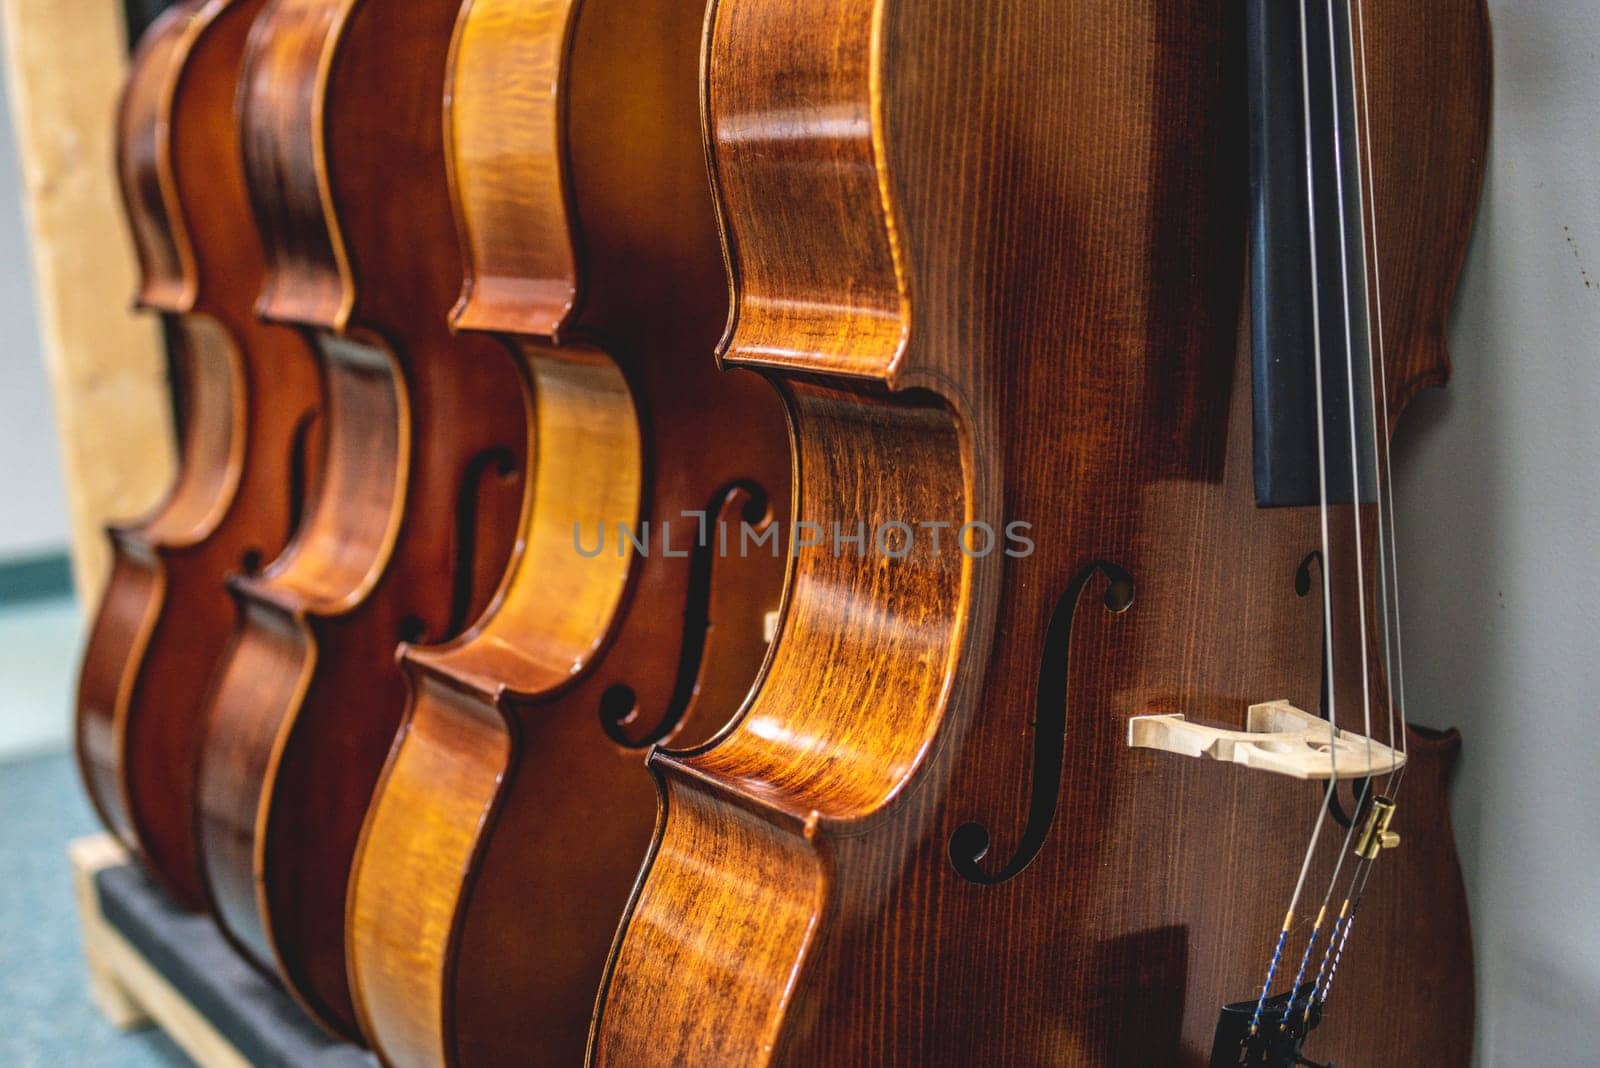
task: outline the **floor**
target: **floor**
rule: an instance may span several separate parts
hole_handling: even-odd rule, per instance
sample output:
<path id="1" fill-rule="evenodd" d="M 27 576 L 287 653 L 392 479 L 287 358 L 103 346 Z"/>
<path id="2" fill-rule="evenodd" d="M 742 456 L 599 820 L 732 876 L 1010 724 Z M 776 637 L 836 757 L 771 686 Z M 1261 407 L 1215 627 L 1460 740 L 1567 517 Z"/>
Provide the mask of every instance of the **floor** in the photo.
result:
<path id="1" fill-rule="evenodd" d="M 82 621 L 75 603 L 66 598 L 9 605 L 0 611 L 0 1065 L 10 1068 L 169 1068 L 190 1063 L 159 1031 L 147 1030 L 125 1035 L 110 1027 L 86 998 L 86 982 L 65 847 L 69 839 L 98 831 L 66 748 Z"/>
<path id="2" fill-rule="evenodd" d="M 0 760 L 41 751 L 61 752 L 67 748 L 71 720 L 70 715 L 84 622 L 76 601 L 70 595 L 39 600 L 0 603 L 0 735 Z"/>

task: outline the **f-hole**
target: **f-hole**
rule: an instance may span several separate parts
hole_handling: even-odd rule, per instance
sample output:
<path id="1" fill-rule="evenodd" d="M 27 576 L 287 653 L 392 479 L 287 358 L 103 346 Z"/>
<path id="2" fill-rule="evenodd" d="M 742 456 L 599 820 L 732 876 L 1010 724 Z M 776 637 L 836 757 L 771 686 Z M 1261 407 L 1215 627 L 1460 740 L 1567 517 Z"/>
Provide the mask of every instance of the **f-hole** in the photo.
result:
<path id="1" fill-rule="evenodd" d="M 300 415 L 295 424 L 291 439 L 291 448 L 288 468 L 289 482 L 287 489 L 287 518 L 288 526 L 286 542 L 294 538 L 304 518 L 313 476 L 312 470 L 314 434 L 321 417 L 320 408 L 310 407 Z"/>
<path id="2" fill-rule="evenodd" d="M 1101 560 L 1086 565 L 1078 572 L 1053 611 L 1045 639 L 1037 685 L 1034 729 L 1034 751 L 1029 815 L 1015 855 L 992 874 L 979 865 L 990 849 L 991 834 L 980 822 L 967 822 L 958 827 L 949 839 L 948 850 L 952 865 L 963 878 L 980 885 L 997 885 L 1015 877 L 1029 865 L 1043 847 L 1055 820 L 1061 780 L 1069 688 L 1070 647 L 1075 613 L 1085 591 L 1097 575 L 1107 580 L 1102 602 L 1108 613 L 1124 613 L 1134 602 L 1134 586 L 1131 574 L 1116 564 Z"/>
<path id="3" fill-rule="evenodd" d="M 478 548 L 478 519 L 486 481 L 491 476 L 509 480 L 516 473 L 516 456 L 509 448 L 497 446 L 480 452 L 469 461 L 463 476 L 456 503 L 456 551 L 453 566 L 450 614 L 441 638 L 460 633 L 470 622 Z"/>
<path id="4" fill-rule="evenodd" d="M 684 718 L 696 693 L 708 634 L 711 628 L 710 609 L 715 552 L 718 541 L 709 525 L 690 553 L 687 597 L 683 617 L 683 634 L 674 686 L 667 708 L 654 729 L 638 739 L 630 736 L 625 729 L 639 719 L 639 703 L 634 688 L 621 683 L 610 687 L 600 697 L 599 714 L 603 729 L 614 742 L 628 748 L 646 748 L 666 738 Z M 708 522 L 725 522 L 736 508 L 743 522 L 754 527 L 771 521 L 767 491 L 753 481 L 741 480 L 723 485 L 713 494 L 705 509 Z"/>
<path id="5" fill-rule="evenodd" d="M 1313 578 L 1313 564 L 1319 575 L 1325 565 L 1320 549 L 1311 551 L 1302 561 L 1295 572 L 1294 587 L 1297 595 L 1303 598 L 1309 596 L 1313 589 L 1320 588 L 1320 583 Z M 1319 635 L 1319 656 L 1321 663 L 1321 703 L 1318 715 L 1327 720 L 1332 706 L 1333 669 L 1329 660 L 1327 634 Z M 1330 811 L 1340 826 L 1349 829 L 1352 819 L 1337 789 L 1334 789 Z M 1353 797 L 1360 798 L 1368 785 L 1366 780 L 1351 782 Z M 1318 783 L 1316 788 L 1320 796 L 1327 788 Z M 1321 624 L 1325 632 L 1327 624 L 1325 614 Z"/>
<path id="6" fill-rule="evenodd" d="M 308 407 L 295 421 L 290 436 L 290 447 L 286 465 L 287 479 L 285 503 L 286 530 L 284 545 L 294 540 L 304 519 L 314 473 L 312 469 L 315 458 L 313 450 L 314 436 L 320 417 L 320 408 Z M 250 546 L 240 554 L 239 568 L 243 575 L 254 577 L 259 575 L 266 563 L 266 553 L 258 546 Z"/>

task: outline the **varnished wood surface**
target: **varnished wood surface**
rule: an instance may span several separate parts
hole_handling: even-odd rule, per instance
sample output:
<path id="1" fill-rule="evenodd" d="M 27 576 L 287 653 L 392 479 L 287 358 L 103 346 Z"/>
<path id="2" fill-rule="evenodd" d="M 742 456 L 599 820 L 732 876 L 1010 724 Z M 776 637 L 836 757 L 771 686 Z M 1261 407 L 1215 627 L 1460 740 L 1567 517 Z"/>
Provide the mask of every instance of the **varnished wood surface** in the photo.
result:
<path id="1" fill-rule="evenodd" d="M 1256 994 L 1321 796 L 1307 785 L 1125 746 L 1128 716 L 1169 711 L 1240 725 L 1249 702 L 1278 697 L 1319 708 L 1324 603 L 1316 585 L 1301 596 L 1295 578 L 1319 543 L 1315 510 L 1257 510 L 1251 489 L 1241 12 L 1220 0 L 1056 5 L 875 0 L 718 0 L 709 25 L 705 114 L 736 299 L 727 359 L 787 376 L 797 444 L 797 518 L 818 522 L 1028 520 L 1037 550 L 1024 558 L 937 556 L 925 537 L 901 560 L 801 553 L 774 653 L 736 728 L 705 747 L 652 755 L 663 807 L 654 845 L 606 971 L 589 1052 L 594 1063 L 1205 1065 L 1220 1005 Z M 1482 0 L 1365 1 L 1390 416 L 1421 386 L 1444 378 L 1443 326 L 1477 199 L 1487 130 L 1488 28 Z M 1471 946 L 1444 789 L 1458 739 L 1412 732 L 1398 849 L 1380 861 L 1309 1057 L 1355 1064 L 1467 1064 L 1472 1037 Z M 1026 837 L 1034 762 L 1042 671 L 1061 680 L 1066 736 L 1040 851 L 1015 877 L 987 886 L 956 873 L 950 841 L 969 822 L 991 832 L 981 872 L 999 875 Z M 1333 510 L 1335 694 L 1358 691 L 1367 630 L 1353 611 L 1353 515 Z M 1050 621 L 1076 578 L 1086 579 L 1064 647 L 1051 641 Z M 1132 576 L 1132 604 L 1111 598 L 1100 560 Z M 1311 885 L 1321 890 L 1336 846 L 1324 845 Z"/>
<path id="2" fill-rule="evenodd" d="M 315 418 L 320 391 L 314 359 L 303 339 L 290 329 L 260 323 L 251 313 L 265 269 L 262 246 L 249 213 L 233 108 L 247 35 L 262 0 L 196 0 L 176 5 L 151 31 L 137 52 L 119 114 L 119 172 L 142 269 L 139 305 L 164 317 L 174 352 L 183 428 L 179 476 L 166 501 L 144 521 L 110 530 L 114 567 L 86 648 L 78 691 L 77 750 L 90 795 L 103 818 L 183 906 L 198 908 L 201 896 L 193 817 L 198 749 L 208 685 L 226 644 L 234 609 L 223 582 L 230 573 L 255 570 L 280 552 L 294 531 L 316 462 Z"/>
<path id="3" fill-rule="evenodd" d="M 727 319 L 726 290 L 700 132 L 697 85 L 703 11 L 666 0 L 471 0 L 458 21 L 450 83 L 450 163 L 467 276 L 456 324 L 497 334 L 527 362 L 536 431 L 534 490 L 518 559 L 490 612 L 454 644 L 405 651 L 411 706 L 368 818 L 349 896 L 349 957 L 364 1030 L 391 1065 L 573 1064 L 580 1059 L 608 945 L 650 839 L 656 805 L 643 757 L 652 739 L 704 740 L 738 710 L 765 655 L 764 614 L 778 608 L 786 564 L 768 548 L 739 552 L 741 519 L 766 531 L 790 517 L 790 455 L 784 411 L 775 390 L 751 373 L 719 371 L 713 349 Z M 694 561 L 698 510 L 728 524 L 730 550 Z M 651 529 L 649 552 L 618 548 L 617 522 Z M 579 554 L 573 530 L 592 548 L 599 523 L 609 528 L 599 555 Z"/>
<path id="4" fill-rule="evenodd" d="M 327 392 L 328 453 L 321 495 L 295 542 L 261 577 L 234 584 L 240 619 L 212 700 L 198 811 L 207 889 L 223 929 L 257 964 L 275 969 L 312 1014 L 341 1035 L 357 1035 L 344 958 L 344 897 L 360 824 L 404 708 L 404 682 L 394 662 L 398 642 L 446 639 L 469 624 L 493 596 L 518 533 L 530 432 L 521 367 L 503 347 L 486 338 L 452 335 L 447 317 L 461 285 L 442 145 L 441 90 L 457 0 L 276 0 L 256 24 L 240 104 L 251 201 L 267 242 L 270 268 L 259 306 L 264 316 L 299 326 L 317 347 Z"/>

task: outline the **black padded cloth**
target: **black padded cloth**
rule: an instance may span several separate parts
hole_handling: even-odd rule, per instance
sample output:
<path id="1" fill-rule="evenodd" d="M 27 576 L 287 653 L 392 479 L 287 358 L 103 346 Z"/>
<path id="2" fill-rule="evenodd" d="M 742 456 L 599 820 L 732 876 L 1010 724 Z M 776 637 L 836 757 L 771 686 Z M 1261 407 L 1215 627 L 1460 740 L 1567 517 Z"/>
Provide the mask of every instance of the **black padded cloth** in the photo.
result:
<path id="1" fill-rule="evenodd" d="M 160 889 L 134 865 L 125 865 L 104 869 L 94 878 L 102 912 L 108 922 L 250 1062 L 259 1068 L 375 1068 L 379 1062 L 369 1052 L 326 1036 L 281 988 L 244 962 L 207 917 L 184 913 L 172 904 Z"/>

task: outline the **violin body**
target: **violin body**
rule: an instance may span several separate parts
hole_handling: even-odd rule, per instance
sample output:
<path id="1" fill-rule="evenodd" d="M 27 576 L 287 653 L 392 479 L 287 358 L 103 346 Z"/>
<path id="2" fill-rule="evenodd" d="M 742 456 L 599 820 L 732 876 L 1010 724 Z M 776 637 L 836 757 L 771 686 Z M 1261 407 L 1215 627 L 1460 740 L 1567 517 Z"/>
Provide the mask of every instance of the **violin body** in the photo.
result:
<path id="1" fill-rule="evenodd" d="M 457 329 L 492 332 L 526 361 L 536 433 L 534 487 L 517 558 L 489 612 L 458 640 L 437 647 L 407 646 L 401 661 L 411 689 L 403 727 L 367 817 L 349 895 L 348 952 L 356 1002 L 371 1044 L 390 1065 L 574 1063 L 582 1057 L 593 1001 L 614 930 L 650 841 L 657 806 L 644 755 L 660 739 L 701 742 L 737 712 L 766 654 L 765 617 L 779 608 L 787 562 L 772 539 L 790 520 L 790 445 L 781 399 L 758 375 L 718 369 L 714 347 L 727 322 L 727 291 L 700 134 L 697 85 L 703 12 L 668 0 L 471 0 L 457 25 L 448 96 L 450 163 L 467 278 L 456 314 Z M 744 533 L 769 539 L 741 552 Z"/>
<path id="2" fill-rule="evenodd" d="M 315 487 L 320 387 L 315 359 L 303 338 L 288 328 L 260 323 L 252 313 L 266 261 L 248 206 L 232 108 L 248 32 L 263 0 L 187 0 L 155 23 L 137 51 L 119 114 L 119 174 L 143 272 L 138 306 L 163 316 L 173 357 L 182 428 L 179 475 L 168 497 L 146 520 L 109 530 L 114 563 L 83 659 L 77 705 L 77 754 L 89 793 L 102 818 L 182 906 L 196 910 L 203 902 L 192 816 L 206 691 L 227 644 L 234 608 L 223 581 L 229 573 L 256 571 L 286 546 Z"/>
<path id="3" fill-rule="evenodd" d="M 1128 746 L 1130 717 L 1165 712 L 1241 727 L 1248 704 L 1281 698 L 1315 711 L 1325 694 L 1387 684 L 1357 653 L 1374 642 L 1367 621 L 1306 579 L 1320 567 L 1348 579 L 1357 556 L 1349 508 L 1325 542 L 1314 508 L 1258 508 L 1252 483 L 1243 14 L 1220 0 L 1058 5 L 841 0 L 717 0 L 708 22 L 706 131 L 736 301 L 725 360 L 782 377 L 796 441 L 797 518 L 822 524 L 900 525 L 893 558 L 800 551 L 771 657 L 737 725 L 697 749 L 651 754 L 661 805 L 656 836 L 606 969 L 589 1050 L 594 1063 L 1206 1065 L 1220 1005 L 1255 996 L 1323 794 L 1321 786 Z M 1482 0 L 1366 1 L 1374 217 L 1381 221 L 1386 433 L 1415 390 L 1445 377 L 1444 325 L 1478 195 L 1487 133 L 1489 27 Z M 1444 793 L 1458 737 L 1411 729 L 1401 847 L 1378 864 L 1309 1057 L 1355 1064 L 1466 1064 L 1471 1049 L 1472 968 L 1465 899 Z M 1025 520 L 1032 551 L 938 552 L 923 523 L 954 531 L 979 518 L 997 529 Z M 1327 884 L 1333 857 L 1324 850 L 1309 882 Z"/>
<path id="4" fill-rule="evenodd" d="M 218 676 L 203 753 L 198 819 L 208 894 L 225 933 L 257 964 L 275 970 L 311 1014 L 339 1034 L 356 1035 L 344 960 L 344 894 L 361 821 L 399 722 L 405 686 L 393 658 L 403 639 L 442 639 L 464 628 L 493 596 L 523 513 L 530 432 L 519 365 L 489 339 L 451 335 L 447 316 L 460 284 L 441 140 L 440 94 L 456 0 L 278 0 L 256 24 L 240 101 L 251 202 L 268 243 L 270 270 L 259 308 L 271 321 L 296 324 L 319 354 L 327 395 L 327 453 L 322 493 L 290 549 L 261 575 L 233 583 L 239 612 L 229 656 Z"/>

